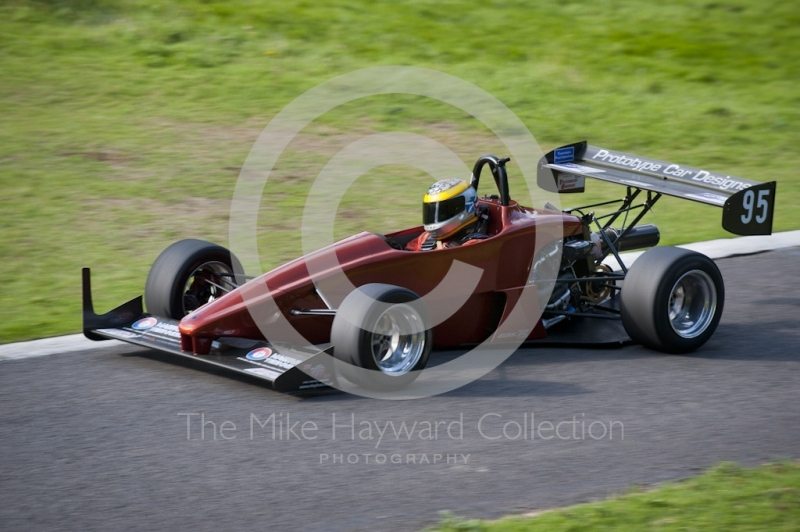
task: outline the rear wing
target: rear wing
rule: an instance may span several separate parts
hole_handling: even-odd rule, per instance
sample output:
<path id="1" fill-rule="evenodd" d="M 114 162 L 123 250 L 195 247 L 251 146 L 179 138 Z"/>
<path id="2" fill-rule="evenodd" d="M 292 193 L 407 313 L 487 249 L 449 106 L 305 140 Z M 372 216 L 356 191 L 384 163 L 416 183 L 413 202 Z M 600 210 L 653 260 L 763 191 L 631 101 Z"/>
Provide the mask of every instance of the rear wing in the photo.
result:
<path id="1" fill-rule="evenodd" d="M 704 170 L 590 146 L 584 141 L 558 148 L 546 154 L 539 162 L 537 172 L 538 185 L 545 190 L 560 193 L 577 193 L 585 191 L 585 178 L 597 179 L 651 192 L 677 197 L 723 208 L 722 227 L 732 233 L 742 235 L 769 235 L 772 231 L 776 182 L 763 183 L 711 172 Z"/>

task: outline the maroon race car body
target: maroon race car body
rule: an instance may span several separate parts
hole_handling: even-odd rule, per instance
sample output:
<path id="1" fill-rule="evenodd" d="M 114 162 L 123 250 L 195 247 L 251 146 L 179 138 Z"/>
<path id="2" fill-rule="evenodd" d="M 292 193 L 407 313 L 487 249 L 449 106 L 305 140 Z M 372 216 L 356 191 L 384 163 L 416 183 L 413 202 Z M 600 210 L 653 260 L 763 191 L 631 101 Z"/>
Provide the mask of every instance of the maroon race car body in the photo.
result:
<path id="1" fill-rule="evenodd" d="M 527 283 L 536 246 L 562 238 L 561 228 L 566 236 L 582 234 L 582 223 L 577 217 L 558 212 L 525 208 L 512 201 L 509 206 L 501 206 L 498 199 L 482 199 L 481 203 L 490 207 L 490 238 L 473 245 L 421 252 L 393 249 L 382 236 L 366 232 L 355 235 L 332 245 L 341 266 L 351 283 L 356 286 L 372 283 L 383 283 L 405 287 L 418 294 L 426 294 L 443 281 L 454 260 L 483 269 L 483 274 L 474 292 L 459 310 L 433 329 L 434 346 L 447 347 L 482 342 L 494 332 L 498 325 L 516 304 L 518 296 Z M 269 289 L 259 297 L 272 298 L 293 327 L 313 344 L 329 343 L 333 315 L 293 314 L 292 311 L 328 308 L 317 292 L 306 262 L 315 258 L 312 254 L 270 271 L 248 283 L 261 283 Z M 261 330 L 252 317 L 248 305 L 258 306 L 258 295 L 246 303 L 239 289 L 203 307 L 198 317 L 183 318 L 179 325 L 183 349 L 206 355 L 212 340 L 224 336 L 264 339 Z M 420 235 L 422 226 L 385 236 L 403 243 Z M 530 327 L 530 339 L 546 337 L 545 329 L 534 322 Z M 325 295 L 336 308 L 347 294 L 326 291 Z M 322 249 L 316 254 L 329 253 L 331 249 Z M 530 315 L 542 314 L 534 307 Z"/>
<path id="2" fill-rule="evenodd" d="M 510 198 L 504 159 L 483 155 L 474 166 L 472 183 L 477 190 L 482 166 L 489 166 L 500 194 L 478 200 L 489 211 L 488 237 L 474 244 L 427 251 L 407 251 L 405 245 L 424 231 L 421 226 L 386 235 L 362 232 L 288 263 L 237 286 L 236 259 L 225 249 L 199 241 L 180 241 L 164 251 L 152 268 L 144 293 L 150 314 L 143 313 L 141 296 L 100 317 L 93 311 L 88 269 L 84 269 L 84 333 L 93 340 L 112 338 L 188 357 L 269 381 L 277 390 L 298 391 L 325 386 L 334 377 L 324 359 L 329 355 L 391 376 L 407 376 L 425 365 L 431 346 L 451 347 L 485 342 L 530 341 L 547 338 L 549 328 L 562 321 L 611 320 L 630 337 L 652 348 L 673 353 L 694 350 L 710 338 L 721 316 L 724 293 L 721 276 L 709 258 L 677 248 L 658 248 L 645 254 L 630 271 L 619 258 L 619 251 L 652 247 L 659 241 L 655 226 L 635 226 L 663 194 L 723 207 L 723 227 L 738 234 L 770 234 L 776 183 L 760 183 L 592 147 L 583 142 L 557 148 L 541 159 L 538 170 L 539 186 L 557 193 L 583 192 L 586 177 L 625 185 L 627 192 L 623 199 L 565 211 L 524 207 Z M 447 295 L 427 301 L 418 312 L 412 308 L 419 296 L 431 295 L 457 263 L 481 271 L 475 287 L 454 307 Z M 362 290 L 375 294 L 390 307 L 388 313 L 360 312 L 354 292 Z M 397 332 L 397 318 L 435 324 L 411 333 Z M 276 321 L 277 313 L 293 332 L 284 339 L 264 323 Z M 341 324 L 343 310 L 361 320 L 352 330 Z M 632 212 L 635 216 L 627 226 L 615 230 L 610 224 Z M 391 318 L 395 330 L 378 333 L 376 322 Z M 617 257 L 621 271 L 613 271 L 602 263 L 609 256 Z M 612 213 L 598 216 L 590 208 L 615 205 Z M 511 313 L 519 304 L 524 307 L 512 325 Z M 332 268 L 325 259 L 333 254 L 339 264 Z M 641 193 L 647 199 L 635 204 Z M 535 297 L 520 297 L 533 291 Z"/>

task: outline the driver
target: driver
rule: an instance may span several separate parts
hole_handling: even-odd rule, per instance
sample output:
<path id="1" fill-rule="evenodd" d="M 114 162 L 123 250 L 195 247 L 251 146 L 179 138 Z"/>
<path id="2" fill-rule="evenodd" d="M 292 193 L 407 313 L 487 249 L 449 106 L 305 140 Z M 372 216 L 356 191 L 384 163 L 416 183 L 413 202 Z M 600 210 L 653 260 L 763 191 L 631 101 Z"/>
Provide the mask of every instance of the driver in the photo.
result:
<path id="1" fill-rule="evenodd" d="M 465 181 L 456 177 L 438 181 L 429 188 L 423 199 L 423 216 L 424 232 L 416 239 L 408 243 L 406 249 L 413 251 L 423 251 L 447 248 L 474 243 L 490 236 L 486 234 L 489 218 L 486 205 L 478 205 L 476 189 Z"/>

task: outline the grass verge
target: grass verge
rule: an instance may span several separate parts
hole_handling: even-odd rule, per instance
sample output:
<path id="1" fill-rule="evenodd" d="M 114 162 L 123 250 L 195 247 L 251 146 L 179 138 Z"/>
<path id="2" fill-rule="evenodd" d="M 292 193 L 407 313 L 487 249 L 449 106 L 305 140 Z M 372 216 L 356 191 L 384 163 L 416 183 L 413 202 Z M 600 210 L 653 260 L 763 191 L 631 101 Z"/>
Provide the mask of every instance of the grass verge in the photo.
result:
<path id="1" fill-rule="evenodd" d="M 605 530 L 626 531 L 689 531 L 700 532 L 724 530 L 730 532 L 759 531 L 794 531 L 800 529 L 800 463 L 771 463 L 754 469 L 744 469 L 733 463 L 722 463 L 698 477 L 664 485 L 651 491 L 635 490 L 614 499 L 544 512 L 534 517 L 511 517 L 491 522 L 463 520 L 448 514 L 440 525 L 428 530 L 439 532 L 519 532 L 526 531 L 571 532 Z"/>

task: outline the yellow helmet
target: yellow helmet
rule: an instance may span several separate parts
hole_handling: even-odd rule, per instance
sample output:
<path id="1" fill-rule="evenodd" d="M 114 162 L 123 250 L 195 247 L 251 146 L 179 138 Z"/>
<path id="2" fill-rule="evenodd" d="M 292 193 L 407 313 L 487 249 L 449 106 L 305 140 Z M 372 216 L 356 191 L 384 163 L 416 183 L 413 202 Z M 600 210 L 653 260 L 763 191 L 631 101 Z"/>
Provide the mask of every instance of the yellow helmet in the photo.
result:
<path id="1" fill-rule="evenodd" d="M 441 240 L 452 235 L 473 221 L 476 217 L 477 192 L 471 185 L 462 179 L 452 178 L 438 181 L 431 186 L 424 197 L 423 204 L 423 219 L 424 229 L 437 240 Z"/>

